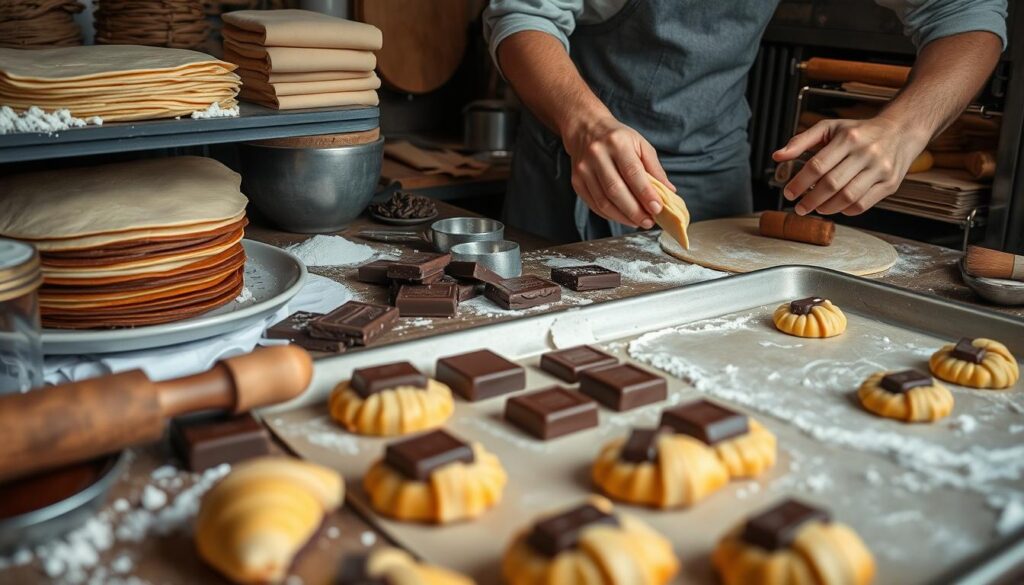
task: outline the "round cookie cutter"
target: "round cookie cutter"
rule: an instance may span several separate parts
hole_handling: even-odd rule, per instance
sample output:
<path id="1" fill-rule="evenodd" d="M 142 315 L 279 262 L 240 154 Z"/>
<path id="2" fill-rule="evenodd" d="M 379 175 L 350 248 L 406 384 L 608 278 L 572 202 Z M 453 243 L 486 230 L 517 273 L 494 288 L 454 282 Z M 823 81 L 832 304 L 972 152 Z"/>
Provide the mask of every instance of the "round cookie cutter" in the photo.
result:
<path id="1" fill-rule="evenodd" d="M 496 273 L 503 278 L 511 278 L 520 276 L 522 272 L 520 245 L 515 242 L 506 240 L 498 241 L 485 241 L 464 243 L 453 246 L 451 250 L 453 261 L 460 261 L 475 262 L 482 265 Z"/>
<path id="2" fill-rule="evenodd" d="M 996 279 L 973 276 L 967 272 L 963 259 L 959 263 L 962 278 L 966 285 L 982 298 L 993 303 L 1010 306 L 1019 305 L 1024 305 L 1024 283 L 1005 279 Z"/>
<path id="3" fill-rule="evenodd" d="M 375 241 L 388 242 L 419 243 L 424 241 L 431 244 L 438 252 L 449 252 L 453 246 L 464 243 L 492 241 L 502 241 L 504 237 L 504 224 L 496 220 L 478 217 L 457 217 L 434 221 L 426 232 L 402 230 L 361 230 L 358 235 L 362 238 Z"/>

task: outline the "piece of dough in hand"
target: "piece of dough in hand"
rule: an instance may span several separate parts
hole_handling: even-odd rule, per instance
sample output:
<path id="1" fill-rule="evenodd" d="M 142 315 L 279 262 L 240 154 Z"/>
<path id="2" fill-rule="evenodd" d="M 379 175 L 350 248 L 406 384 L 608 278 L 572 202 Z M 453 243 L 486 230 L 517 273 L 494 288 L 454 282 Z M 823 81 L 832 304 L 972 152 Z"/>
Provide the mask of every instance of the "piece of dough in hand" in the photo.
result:
<path id="1" fill-rule="evenodd" d="M 690 214 L 682 198 L 674 193 L 654 177 L 648 174 L 648 178 L 660 197 L 663 205 L 663 210 L 654 217 L 656 223 L 685 249 L 689 249 L 689 243 L 687 231 L 690 221 Z"/>
<path id="2" fill-rule="evenodd" d="M 982 389 L 1005 389 L 1016 383 L 1020 376 L 1019 364 L 1006 346 L 994 340 L 984 338 L 968 339 L 964 338 L 956 344 L 947 344 L 931 356 L 929 363 L 932 373 L 940 379 L 963 386 Z"/>
<path id="3" fill-rule="evenodd" d="M 776 327 L 781 331 L 790 335 L 807 338 L 823 338 L 832 337 L 843 333 L 847 325 L 847 319 L 840 309 L 828 300 L 817 297 L 809 297 L 780 305 L 773 314 L 773 320 Z"/>
<path id="4" fill-rule="evenodd" d="M 927 375 L 913 370 L 902 372 L 878 372 L 869 377 L 858 390 L 858 398 L 865 409 L 879 416 L 907 422 L 933 422 L 946 417 L 953 411 L 954 397 L 946 387 Z M 900 377 L 918 379 L 916 383 L 905 384 L 904 388 L 900 388 Z"/>

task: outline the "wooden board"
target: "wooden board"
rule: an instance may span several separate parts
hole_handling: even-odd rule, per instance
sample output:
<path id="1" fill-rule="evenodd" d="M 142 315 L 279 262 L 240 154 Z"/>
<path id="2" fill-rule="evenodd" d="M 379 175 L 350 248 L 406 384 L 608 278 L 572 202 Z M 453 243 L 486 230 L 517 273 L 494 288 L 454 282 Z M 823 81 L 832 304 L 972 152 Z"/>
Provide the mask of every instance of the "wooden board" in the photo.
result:
<path id="1" fill-rule="evenodd" d="M 689 227 L 690 250 L 685 250 L 674 240 L 662 234 L 659 241 L 665 252 L 679 259 L 715 269 L 742 273 L 782 265 L 798 264 L 823 267 L 855 275 L 875 274 L 887 270 L 896 263 L 898 256 L 892 245 L 876 237 L 852 228 L 837 225 L 835 239 L 829 247 L 764 237 L 758 233 L 758 217 L 737 217 L 698 222 Z"/>

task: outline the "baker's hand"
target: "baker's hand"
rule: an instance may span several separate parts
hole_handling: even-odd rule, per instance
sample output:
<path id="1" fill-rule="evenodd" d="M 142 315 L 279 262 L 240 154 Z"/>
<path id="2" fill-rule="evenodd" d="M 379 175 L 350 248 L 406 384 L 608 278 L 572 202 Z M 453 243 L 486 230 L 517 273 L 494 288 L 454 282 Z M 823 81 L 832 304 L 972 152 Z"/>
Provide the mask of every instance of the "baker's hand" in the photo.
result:
<path id="1" fill-rule="evenodd" d="M 660 198 L 647 177 L 648 172 L 675 191 L 658 160 L 656 149 L 636 131 L 612 117 L 608 116 L 587 121 L 567 130 L 562 137 L 565 147 L 572 160 L 572 185 L 575 191 L 593 211 L 604 218 L 634 227 L 651 228 L 654 224 L 652 217 L 661 211 L 662 205 Z"/>
<path id="2" fill-rule="evenodd" d="M 784 196 L 791 201 L 802 198 L 796 207 L 796 212 L 801 215 L 816 211 L 822 214 L 858 215 L 896 191 L 913 161 L 927 145 L 928 137 L 914 128 L 881 114 L 873 118 L 864 120 L 824 120 L 792 138 L 783 148 L 772 154 L 776 162 L 790 161 L 807 151 L 818 150 L 784 188 Z"/>

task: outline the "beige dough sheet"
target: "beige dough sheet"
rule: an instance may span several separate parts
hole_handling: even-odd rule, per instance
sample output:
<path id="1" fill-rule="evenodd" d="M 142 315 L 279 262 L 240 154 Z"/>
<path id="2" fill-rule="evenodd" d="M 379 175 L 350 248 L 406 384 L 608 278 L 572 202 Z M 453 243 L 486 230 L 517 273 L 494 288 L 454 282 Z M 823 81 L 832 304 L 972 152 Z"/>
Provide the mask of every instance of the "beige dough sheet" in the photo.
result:
<path id="1" fill-rule="evenodd" d="M 333 107 L 354 105 L 375 106 L 380 102 L 377 92 L 372 90 L 353 92 L 341 92 L 300 95 L 276 96 L 249 90 L 244 86 L 239 96 L 245 100 L 269 107 L 285 110 L 324 107 Z"/>
<path id="2" fill-rule="evenodd" d="M 366 78 L 373 74 L 372 72 L 352 71 L 325 71 L 297 72 L 289 73 L 266 71 L 259 69 L 252 69 L 240 67 L 235 71 L 244 79 L 248 78 L 260 80 L 265 83 L 291 83 L 321 81 L 330 81 Z"/>
<path id="3" fill-rule="evenodd" d="M 181 254 L 160 257 L 146 258 L 105 266 L 87 266 L 71 267 L 47 265 L 44 260 L 42 269 L 46 275 L 65 277 L 73 277 L 87 274 L 93 278 L 100 278 L 111 275 L 117 275 L 132 274 L 134 270 L 152 267 L 160 267 L 163 272 L 167 266 L 178 266 L 182 262 L 190 263 L 197 260 L 218 255 L 232 248 L 241 241 L 242 235 L 226 243 L 200 250 L 196 250 Z"/>
<path id="4" fill-rule="evenodd" d="M 30 241 L 40 252 L 48 252 L 82 250 L 102 247 L 110 244 L 139 241 L 179 239 L 185 239 L 197 234 L 202 234 L 223 228 L 241 221 L 244 217 L 244 211 L 231 218 L 212 222 L 203 222 L 164 228 L 152 228 L 137 230 L 125 230 L 87 236 L 52 239 L 38 239 L 22 238 Z"/>
<path id="5" fill-rule="evenodd" d="M 162 274 L 176 271 L 218 256 L 218 254 L 208 255 L 209 256 L 196 257 L 184 260 L 137 267 L 120 270 L 73 271 L 69 272 L 65 271 L 57 272 L 44 267 L 43 269 L 44 279 L 58 279 L 62 282 L 74 280 L 89 280 L 119 277 L 131 277 L 152 274 Z M 220 253 L 233 250 L 242 250 L 242 244 L 236 244 Z"/>
<path id="6" fill-rule="evenodd" d="M 305 10 L 243 10 L 226 13 L 222 16 L 225 26 L 224 35 L 245 42 L 267 46 L 338 48 L 364 50 L 379 50 L 382 46 L 382 31 L 373 25 L 347 20 Z"/>
<path id="7" fill-rule="evenodd" d="M 766 237 L 759 235 L 757 217 L 737 217 L 698 222 L 689 226 L 690 249 L 684 249 L 673 239 L 663 234 L 659 239 L 662 249 L 678 259 L 715 269 L 741 273 L 783 265 L 808 265 L 831 269 L 855 275 L 875 274 L 887 270 L 896 263 L 898 256 L 892 245 L 874 236 L 846 226 L 836 225 L 836 234 L 831 246 L 821 246 Z"/>
<path id="8" fill-rule="evenodd" d="M 206 76 L 202 79 L 186 78 L 178 80 L 168 80 L 155 83 L 133 83 L 129 84 L 119 83 L 108 85 L 65 87 L 44 89 L 39 87 L 29 89 L 13 86 L 6 86 L 0 83 L 0 94 L 17 98 L 36 99 L 58 98 L 64 101 L 72 99 L 80 99 L 79 96 L 90 97 L 98 94 L 112 97 L 120 95 L 132 96 L 137 101 L 140 94 L 151 95 L 175 95 L 181 93 L 200 93 L 215 95 L 225 92 L 235 93 L 239 82 L 226 75 L 221 76 Z"/>
<path id="9" fill-rule="evenodd" d="M 350 92 L 373 90 L 380 88 L 381 82 L 377 75 L 372 74 L 361 78 L 342 80 L 299 82 L 283 82 L 267 83 L 257 78 L 242 77 L 243 85 L 250 90 L 270 96 L 294 96 L 312 94 Z"/>
<path id="10" fill-rule="evenodd" d="M 207 54 L 189 50 L 129 45 L 97 45 L 88 46 L 27 51 L 0 48 L 0 75 L 13 80 L 39 81 L 54 80 L 84 80 L 122 76 L 166 75 L 172 71 L 183 71 L 196 66 L 207 67 L 213 65 L 224 71 L 234 71 L 234 65 L 216 59 Z"/>
<path id="11" fill-rule="evenodd" d="M 258 69 L 280 72 L 300 72 L 338 70 L 371 72 L 376 67 L 376 57 L 372 52 L 343 49 L 302 48 L 282 47 L 266 47 L 245 43 L 237 43 L 229 39 L 224 39 L 225 59 L 231 60 L 230 54 L 236 54 L 252 62 L 264 64 Z M 255 68 L 246 63 L 239 63 L 249 68 Z"/>

